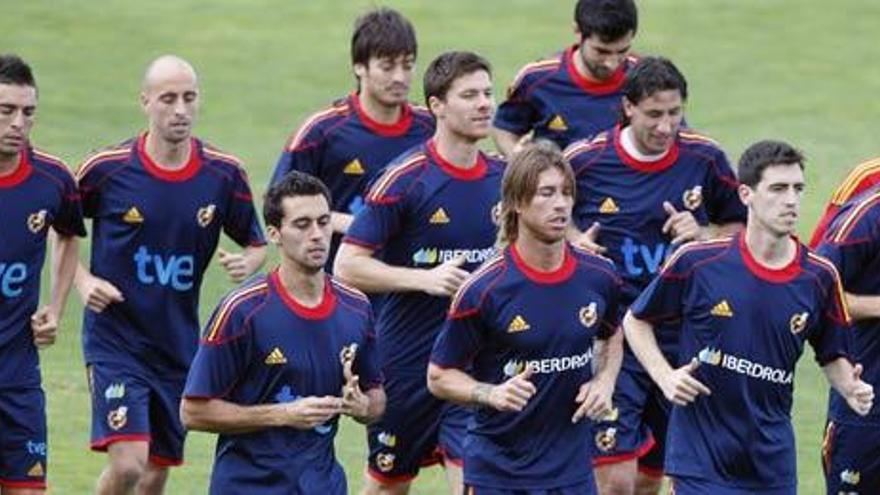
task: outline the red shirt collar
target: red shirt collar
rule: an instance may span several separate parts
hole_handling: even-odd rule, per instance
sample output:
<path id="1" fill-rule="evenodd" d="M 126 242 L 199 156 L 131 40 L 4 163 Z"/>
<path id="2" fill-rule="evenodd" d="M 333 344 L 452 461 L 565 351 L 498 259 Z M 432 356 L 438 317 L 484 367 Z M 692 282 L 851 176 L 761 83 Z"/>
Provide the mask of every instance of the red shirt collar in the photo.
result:
<path id="1" fill-rule="evenodd" d="M 540 271 L 528 265 L 518 252 L 514 242 L 509 247 L 510 256 L 517 268 L 530 280 L 536 283 L 543 284 L 555 284 L 563 282 L 569 279 L 573 273 L 576 267 L 576 262 L 567 244 L 564 245 L 564 258 L 560 267 L 552 271 Z"/>
<path id="2" fill-rule="evenodd" d="M 608 95 L 619 91 L 625 81 L 626 73 L 626 63 L 621 63 L 617 70 L 607 80 L 601 81 L 597 81 L 589 79 L 578 71 L 573 60 L 578 45 L 574 45 L 566 50 L 564 54 L 564 62 L 571 80 L 579 87 L 588 93 L 599 96 Z"/>
<path id="3" fill-rule="evenodd" d="M 332 284 L 328 276 L 325 280 L 324 292 L 321 301 L 316 307 L 307 307 L 298 302 L 286 289 L 283 285 L 280 279 L 279 269 L 275 269 L 269 276 L 270 282 L 286 306 L 297 315 L 305 319 L 312 320 L 318 320 L 327 318 L 334 310 L 336 303 L 336 298 L 331 286 Z"/>
<path id="4" fill-rule="evenodd" d="M 426 143 L 426 149 L 428 154 L 437 165 L 446 173 L 454 178 L 467 181 L 470 181 L 482 179 L 486 174 L 488 166 L 482 154 L 478 152 L 476 162 L 472 167 L 465 169 L 459 167 L 453 164 L 441 156 L 437 150 L 433 138 Z"/>
<path id="5" fill-rule="evenodd" d="M 801 245 L 793 235 L 792 238 L 795 242 L 796 248 L 796 252 L 791 262 L 784 267 L 775 269 L 767 267 L 756 260 L 751 253 L 745 240 L 745 232 L 740 232 L 738 241 L 739 249 L 744 263 L 751 273 L 759 278 L 772 283 L 786 283 L 797 277 L 801 272 Z"/>
<path id="6" fill-rule="evenodd" d="M 366 127 L 379 136 L 388 137 L 396 137 L 405 134 L 409 129 L 413 119 L 412 110 L 408 104 L 403 104 L 401 113 L 397 122 L 390 124 L 384 124 L 371 118 L 362 107 L 357 93 L 353 93 L 350 97 L 350 101 L 360 119 Z"/>
<path id="7" fill-rule="evenodd" d="M 187 180 L 193 177 L 198 172 L 201 167 L 201 160 L 197 142 L 195 138 L 191 138 L 190 147 L 190 156 L 186 164 L 181 168 L 174 170 L 170 170 L 160 167 L 147 153 L 145 147 L 145 143 L 147 132 L 138 137 L 136 144 L 136 151 L 141 162 L 149 173 L 155 177 L 162 180 L 174 182 L 178 182 Z"/>
<path id="8" fill-rule="evenodd" d="M 680 151 L 679 142 L 677 136 L 670 148 L 662 158 L 655 161 L 646 161 L 640 160 L 627 152 L 623 146 L 621 140 L 621 127 L 619 123 L 614 129 L 613 134 L 613 140 L 616 152 L 623 163 L 628 166 L 642 172 L 660 172 L 672 166 L 678 159 Z"/>
<path id="9" fill-rule="evenodd" d="M 28 148 L 26 147 L 20 151 L 18 164 L 17 164 L 15 169 L 10 173 L 0 177 L 0 188 L 11 188 L 23 182 L 31 175 L 33 168 L 29 156 Z"/>

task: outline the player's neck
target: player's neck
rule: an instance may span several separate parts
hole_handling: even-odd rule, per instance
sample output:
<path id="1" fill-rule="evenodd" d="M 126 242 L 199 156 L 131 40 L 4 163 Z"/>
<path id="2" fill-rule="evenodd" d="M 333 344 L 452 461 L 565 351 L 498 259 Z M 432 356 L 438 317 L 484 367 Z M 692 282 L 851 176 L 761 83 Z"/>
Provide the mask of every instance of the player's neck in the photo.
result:
<path id="1" fill-rule="evenodd" d="M 170 170 L 176 170 L 182 168 L 188 163 L 191 152 L 191 139 L 186 139 L 180 142 L 174 143 L 161 139 L 156 133 L 152 132 L 147 134 L 144 145 L 144 150 L 147 154 L 159 168 Z"/>
<path id="2" fill-rule="evenodd" d="M 362 91 L 357 96 L 359 104 L 364 113 L 371 119 L 379 123 L 386 125 L 392 125 L 398 122 L 402 114 L 403 109 L 403 105 L 386 105 L 373 98 Z"/>
<path id="3" fill-rule="evenodd" d="M 571 58 L 570 62 L 574 65 L 576 72 L 589 81 L 599 83 L 604 82 L 604 80 L 599 78 L 593 74 L 583 60 L 581 53 L 581 45 L 578 45 L 571 53 Z"/>
<path id="4" fill-rule="evenodd" d="M 565 245 L 563 240 L 552 243 L 540 240 L 536 238 L 520 225 L 520 234 L 514 243 L 517 252 L 526 265 L 536 271 L 543 272 L 553 272 L 559 270 L 563 265 L 565 258 Z"/>
<path id="5" fill-rule="evenodd" d="M 297 302 L 303 306 L 311 308 L 320 305 L 323 299 L 324 291 L 326 282 L 323 270 L 315 272 L 307 272 L 294 265 L 291 261 L 282 260 L 279 270 L 279 278 L 283 287 Z"/>
<path id="6" fill-rule="evenodd" d="M 17 169 L 21 160 L 20 153 L 17 153 L 13 155 L 0 155 L 0 177 L 2 177 L 14 173 Z"/>
<path id="7" fill-rule="evenodd" d="M 797 253 L 797 247 L 796 242 L 790 235 L 779 236 L 764 229 L 758 228 L 753 226 L 755 222 L 750 222 L 747 226 L 744 233 L 746 247 L 753 258 L 762 265 L 768 268 L 775 269 L 782 268 L 790 264 L 793 260 Z"/>
<path id="8" fill-rule="evenodd" d="M 620 132 L 620 143 L 626 153 L 638 160 L 644 162 L 654 162 L 663 159 L 669 151 L 668 149 L 662 152 L 653 154 L 645 153 L 638 143 L 631 126 L 626 126 Z"/>
<path id="9" fill-rule="evenodd" d="M 433 138 L 433 142 L 437 152 L 442 158 L 457 168 L 464 169 L 468 169 L 472 168 L 476 165 L 479 151 L 478 142 L 472 139 L 469 139 L 448 131 L 439 125 Z"/>

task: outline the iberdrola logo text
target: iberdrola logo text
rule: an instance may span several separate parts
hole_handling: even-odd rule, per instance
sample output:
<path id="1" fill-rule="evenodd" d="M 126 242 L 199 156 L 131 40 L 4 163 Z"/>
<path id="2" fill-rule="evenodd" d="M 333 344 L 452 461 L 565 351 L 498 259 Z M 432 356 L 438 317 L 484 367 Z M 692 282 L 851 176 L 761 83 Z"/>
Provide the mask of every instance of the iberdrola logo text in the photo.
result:
<path id="1" fill-rule="evenodd" d="M 730 354 L 724 354 L 718 349 L 710 347 L 706 347 L 698 353 L 698 360 L 702 363 L 714 366 L 719 366 L 735 373 L 770 382 L 777 384 L 786 385 L 791 384 L 793 379 L 793 371 L 772 367 Z"/>
<path id="2" fill-rule="evenodd" d="M 450 249 L 428 248 L 420 248 L 413 254 L 412 258 L 414 265 L 432 265 L 444 263 L 463 256 L 467 264 L 481 264 L 493 255 L 496 252 L 494 247 L 479 249 Z"/>
<path id="3" fill-rule="evenodd" d="M 504 375 L 508 377 L 512 377 L 524 371 L 527 365 L 531 369 L 534 374 L 542 374 L 557 373 L 582 368 L 591 364 L 592 356 L 592 349 L 588 349 L 586 352 L 576 355 L 529 360 L 517 360 L 513 359 L 508 361 L 503 368 Z"/>

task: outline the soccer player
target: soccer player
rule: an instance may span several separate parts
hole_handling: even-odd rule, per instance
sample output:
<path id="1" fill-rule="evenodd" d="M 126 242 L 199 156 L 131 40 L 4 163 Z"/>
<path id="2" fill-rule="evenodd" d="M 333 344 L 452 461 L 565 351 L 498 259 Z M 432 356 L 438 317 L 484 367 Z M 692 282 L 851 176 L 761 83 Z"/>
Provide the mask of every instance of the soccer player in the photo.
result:
<path id="1" fill-rule="evenodd" d="M 453 492 L 461 491 L 461 447 L 468 415 L 465 410 L 436 400 L 426 388 L 425 373 L 431 348 L 445 318 L 450 298 L 471 271 L 492 256 L 496 229 L 492 212 L 499 199 L 503 163 L 480 152 L 477 144 L 489 134 L 494 107 L 490 63 L 471 52 L 448 52 L 433 60 L 424 75 L 424 93 L 429 107 L 439 123 L 432 139 L 394 161 L 370 188 L 364 209 L 358 213 L 340 249 L 335 266 L 338 276 L 367 292 L 387 292 L 377 318 L 377 342 L 389 403 L 383 419 L 368 427 L 369 462 L 365 493 L 405 493 L 422 465 L 444 462 Z M 381 257 L 373 257 L 381 249 Z"/>
<path id="2" fill-rule="evenodd" d="M 94 219 L 90 272 L 80 265 L 75 282 L 85 305 L 83 343 L 92 400 L 92 450 L 108 452 L 108 465 L 98 480 L 98 494 L 128 493 L 137 486 L 137 493 L 162 493 L 169 467 L 182 463 L 185 432 L 179 420 L 179 403 L 190 362 L 198 345 L 198 302 L 202 276 L 215 250 L 222 230 L 245 250 L 239 253 L 220 252 L 219 260 L 232 279 L 238 282 L 259 268 L 265 257 L 265 242 L 254 208 L 246 175 L 237 159 L 190 135 L 201 102 L 196 74 L 190 63 L 174 56 L 162 56 L 151 63 L 144 76 L 141 103 L 149 121 L 146 133 L 89 157 L 77 172 L 85 216 Z"/>
<path id="3" fill-rule="evenodd" d="M 856 413 L 863 416 L 872 408 L 873 387 L 860 379 L 861 367 L 847 360 L 849 323 L 839 276 L 830 261 L 812 253 L 794 237 L 804 187 L 803 156 L 786 143 L 765 140 L 747 148 L 738 165 L 739 195 L 749 212 L 745 231 L 728 238 L 688 244 L 672 256 L 659 275 L 633 303 L 623 323 L 628 343 L 651 377 L 673 404 L 667 437 L 666 466 L 677 495 L 704 494 L 795 494 L 797 487 L 795 440 L 790 416 L 795 365 L 808 341 L 829 382 Z M 678 360 L 670 362 L 661 352 L 654 335 L 655 325 L 671 320 L 681 320 Z"/>
<path id="4" fill-rule="evenodd" d="M 830 227 L 817 249 L 818 253 L 828 258 L 836 267 L 840 274 L 850 315 L 854 321 L 854 333 L 852 351 L 853 359 L 864 366 L 863 379 L 872 385 L 880 380 L 880 333 L 880 279 L 877 275 L 880 259 L 880 186 L 874 186 L 850 200 L 829 220 Z M 880 419 L 880 412 L 875 406 L 864 418 L 848 408 L 844 396 L 833 389 L 830 394 L 826 432 L 823 455 L 827 493 L 880 493 L 880 439 L 876 434 Z"/>
<path id="5" fill-rule="evenodd" d="M 332 195 L 332 224 L 334 233 L 327 269 L 331 269 L 342 236 L 347 230 L 354 216 L 364 205 L 363 196 L 369 181 L 376 177 L 387 164 L 402 153 L 428 139 L 434 132 L 434 120 L 425 108 L 411 106 L 407 100 L 412 80 L 417 52 L 415 32 L 410 22 L 397 11 L 387 8 L 379 8 L 363 15 L 356 21 L 351 41 L 351 62 L 357 82 L 357 91 L 308 118 L 290 138 L 276 166 L 271 183 L 277 182 L 290 170 L 298 170 L 317 177 L 330 188 Z"/>
<path id="6" fill-rule="evenodd" d="M 822 240 L 829 226 L 843 205 L 856 196 L 880 183 L 880 157 L 858 164 L 837 188 L 833 194 L 822 215 L 816 227 L 810 240 L 810 247 L 816 248 Z"/>
<path id="7" fill-rule="evenodd" d="M 497 148 L 508 158 L 522 137 L 531 132 L 535 138 L 547 138 L 557 143 L 563 149 L 577 139 L 587 139 L 613 126 L 619 113 L 621 90 L 627 71 L 635 61 L 628 55 L 638 24 L 637 10 L 633 0 L 578 0 L 574 14 L 575 32 L 577 43 L 553 57 L 526 65 L 517 75 L 508 90 L 507 100 L 501 104 L 495 118 L 493 134 Z"/>
<path id="8" fill-rule="evenodd" d="M 264 203 L 264 215 L 269 241 L 280 249 L 281 265 L 269 274 L 254 277 L 225 297 L 218 306 L 206 328 L 188 378 L 180 413 L 187 428 L 220 433 L 210 489 L 211 494 L 307 494 L 347 495 L 346 477 L 333 452 L 333 442 L 340 413 L 365 423 L 375 420 L 383 412 L 385 400 L 375 355 L 372 314 L 367 296 L 330 278 L 324 271 L 331 234 L 330 192 L 318 179 L 299 172 L 291 172 L 268 190 Z"/>
<path id="9" fill-rule="evenodd" d="M 46 486 L 47 458 L 47 437 L 44 393 L 42 389 L 37 349 L 53 345 L 76 268 L 78 237 L 85 235 L 79 195 L 74 178 L 65 164 L 58 159 L 32 147 L 28 137 L 35 121 L 38 98 L 36 83 L 29 65 L 16 55 L 0 55 L 0 205 L 0 221 L 3 231 L 0 247 L 0 492 L 4 495 L 35 495 L 44 493 Z M 51 285 L 49 303 L 39 307 L 41 271 L 45 257 L 47 238 L 52 238 Z"/>
<path id="10" fill-rule="evenodd" d="M 740 229 L 745 219 L 745 208 L 736 195 L 737 181 L 725 155 L 715 142 L 693 131 L 681 128 L 687 94 L 687 80 L 668 59 L 646 56 L 629 73 L 623 87 L 623 111 L 620 125 L 592 140 L 577 141 L 566 152 L 578 181 L 574 220 L 577 230 L 571 236 L 578 244 L 600 250 L 612 259 L 625 283 L 621 308 L 623 312 L 657 272 L 666 257 L 684 243 Z M 623 366 L 615 391 L 613 415 L 594 426 L 598 486 L 601 493 L 658 493 L 663 469 L 663 445 L 669 406 L 632 354 L 625 349 Z M 674 355 L 678 331 L 663 327 L 661 344 L 668 356 Z"/>
<path id="11" fill-rule="evenodd" d="M 504 251 L 486 263 L 463 284 L 452 301 L 447 321 L 434 346 L 428 370 L 428 388 L 441 399 L 478 407 L 465 447 L 464 478 L 466 493 L 513 494 L 596 494 L 591 464 L 591 431 L 584 417 L 599 418 L 610 412 L 612 392 L 622 357 L 622 332 L 618 332 L 618 295 L 622 282 L 609 259 L 570 247 L 565 240 L 574 201 L 575 180 L 572 170 L 555 144 L 545 141 L 527 145 L 513 157 L 503 177 L 500 245 Z"/>

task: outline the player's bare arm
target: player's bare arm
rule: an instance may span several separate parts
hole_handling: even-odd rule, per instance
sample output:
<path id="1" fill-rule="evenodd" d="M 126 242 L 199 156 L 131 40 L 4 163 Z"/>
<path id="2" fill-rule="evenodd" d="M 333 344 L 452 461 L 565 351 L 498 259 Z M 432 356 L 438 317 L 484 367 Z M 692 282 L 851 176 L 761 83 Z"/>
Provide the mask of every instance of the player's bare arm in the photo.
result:
<path id="1" fill-rule="evenodd" d="M 354 374 L 352 370 L 353 358 L 343 362 L 343 374 L 345 381 L 342 390 L 342 413 L 363 424 L 371 424 L 380 418 L 384 412 L 386 401 L 384 390 L 380 387 L 375 387 L 365 391 L 361 387 L 358 375 Z"/>
<path id="2" fill-rule="evenodd" d="M 851 318 L 855 321 L 880 318 L 880 296 L 872 295 L 861 295 L 845 292 L 846 302 Z"/>
<path id="3" fill-rule="evenodd" d="M 118 302 L 124 301 L 124 297 L 120 290 L 108 281 L 99 277 L 95 276 L 80 263 L 77 263 L 74 279 L 74 284 L 84 305 L 86 305 L 92 311 L 100 313 L 109 305 Z"/>
<path id="4" fill-rule="evenodd" d="M 58 325 L 66 303 L 76 270 L 78 255 L 78 240 L 75 236 L 61 235 L 53 230 L 49 234 L 52 254 L 51 261 L 51 275 L 50 300 L 48 304 L 39 308 L 31 317 L 31 327 L 33 332 L 35 345 L 40 348 L 54 344 L 57 336 Z"/>
<path id="5" fill-rule="evenodd" d="M 350 226 L 354 219 L 353 214 L 339 212 L 333 211 L 335 212 L 331 212 L 331 225 L 334 233 L 345 234 L 348 230 Z"/>
<path id="6" fill-rule="evenodd" d="M 596 340 L 594 347 L 594 354 L 596 361 L 596 372 L 593 378 L 581 386 L 574 401 L 579 405 L 572 418 L 572 422 L 576 423 L 585 417 L 598 421 L 612 410 L 612 398 L 616 381 L 622 364 L 623 356 L 623 331 L 617 331 L 606 340 Z"/>
<path id="7" fill-rule="evenodd" d="M 344 242 L 338 252 L 334 267 L 336 276 L 365 292 L 393 292 L 416 291 L 438 296 L 451 296 L 470 274 L 461 268 L 465 258 L 456 258 L 430 269 L 409 268 L 393 266 L 373 257 L 374 250 Z"/>
<path id="8" fill-rule="evenodd" d="M 258 270 L 263 264 L 265 260 L 267 251 L 266 246 L 248 246 L 238 253 L 228 252 L 222 248 L 218 248 L 217 253 L 219 262 L 227 273 L 231 281 L 238 283 L 244 280 Z"/>
<path id="9" fill-rule="evenodd" d="M 523 137 L 508 131 L 493 126 L 492 131 L 492 137 L 498 151 L 506 157 L 510 158 L 517 148 Z"/>
<path id="10" fill-rule="evenodd" d="M 523 371 L 500 384 L 495 385 L 477 381 L 463 371 L 453 368 L 443 368 L 432 363 L 428 369 L 428 387 L 432 394 L 439 398 L 460 404 L 490 407 L 500 411 L 515 412 L 522 411 L 537 391 L 536 386 L 529 380 L 533 372 L 527 365 Z"/>
<path id="11" fill-rule="evenodd" d="M 822 366 L 822 368 L 830 385 L 836 389 L 845 399 L 850 408 L 858 414 L 864 416 L 868 414 L 873 406 L 874 394 L 873 386 L 861 380 L 862 364 L 851 364 L 849 360 L 842 356 Z"/>
<path id="12" fill-rule="evenodd" d="M 289 427 L 305 430 L 311 429 L 325 423 L 342 412 L 342 398 L 331 396 L 316 397 L 308 396 L 289 403 L 246 406 L 237 404 L 221 399 L 206 399 L 184 398 L 181 404 L 181 420 L 187 429 L 223 434 L 241 434 L 276 427 Z"/>

